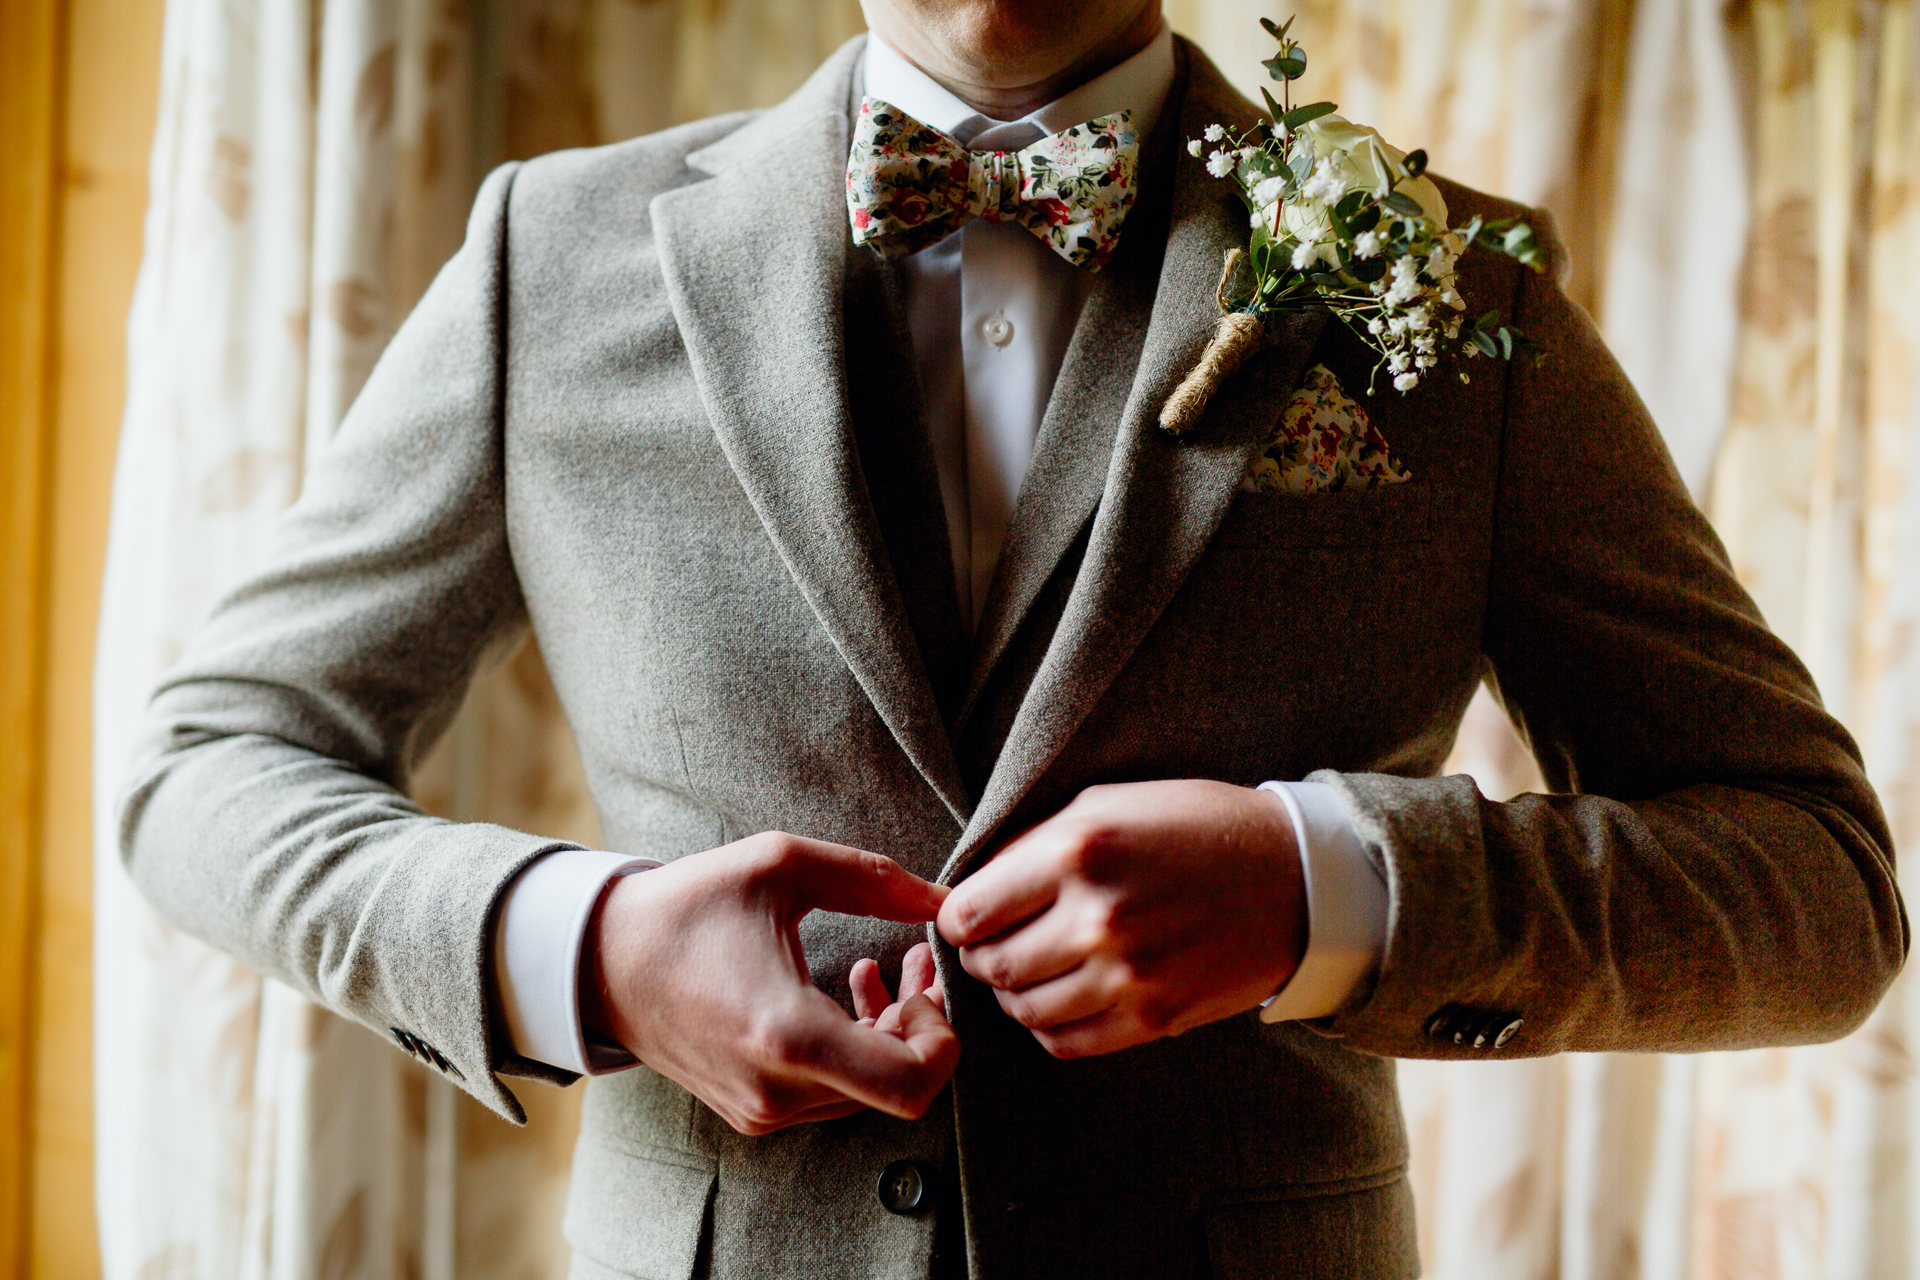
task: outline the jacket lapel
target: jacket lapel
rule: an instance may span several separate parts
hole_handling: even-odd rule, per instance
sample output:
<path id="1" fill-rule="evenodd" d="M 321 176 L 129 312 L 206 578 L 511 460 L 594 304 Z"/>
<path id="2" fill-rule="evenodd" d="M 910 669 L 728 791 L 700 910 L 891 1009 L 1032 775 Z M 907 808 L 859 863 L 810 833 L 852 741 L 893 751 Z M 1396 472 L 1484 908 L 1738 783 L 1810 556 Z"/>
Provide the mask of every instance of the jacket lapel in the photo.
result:
<path id="1" fill-rule="evenodd" d="M 855 40 L 830 59 L 789 99 L 688 160 L 712 178 L 657 196 L 649 206 L 665 283 L 703 402 L 716 436 L 770 539 L 837 650 L 912 763 L 962 824 L 972 808 L 876 522 L 850 421 L 842 293 L 850 241 L 842 193 L 849 140 L 849 105 L 862 42 Z"/>
<path id="2" fill-rule="evenodd" d="M 1157 413 L 1174 386 L 1196 362 L 1220 319 L 1214 294 L 1224 253 L 1247 242 L 1246 215 L 1226 184 L 1206 176 L 1202 163 L 1176 146 L 1165 250 L 1131 381 L 1119 377 L 1102 349 L 1127 353 L 1144 300 L 1134 280 L 1096 288 L 1073 343 L 1020 504 L 1004 555 L 1031 558 L 1008 568 L 1006 598 L 999 613 L 988 603 L 994 653 L 975 668 L 975 692 L 1092 510 L 1085 555 L 1056 630 L 1018 708 L 981 800 L 942 879 L 955 878 L 1010 816 L 1106 691 L 1177 591 L 1218 528 L 1246 466 L 1264 444 L 1278 406 L 1297 383 L 1325 320 L 1318 312 L 1287 319 L 1274 345 L 1225 384 L 1196 433 L 1178 442 L 1157 427 Z M 1208 123 L 1248 124 L 1251 110 L 1203 56 L 1181 41 L 1186 86 L 1175 139 L 1198 137 Z M 1115 384 L 1126 387 L 1125 402 L 1114 411 Z M 1104 428 L 1112 448 L 1103 447 L 1101 414 L 1118 425 Z"/>

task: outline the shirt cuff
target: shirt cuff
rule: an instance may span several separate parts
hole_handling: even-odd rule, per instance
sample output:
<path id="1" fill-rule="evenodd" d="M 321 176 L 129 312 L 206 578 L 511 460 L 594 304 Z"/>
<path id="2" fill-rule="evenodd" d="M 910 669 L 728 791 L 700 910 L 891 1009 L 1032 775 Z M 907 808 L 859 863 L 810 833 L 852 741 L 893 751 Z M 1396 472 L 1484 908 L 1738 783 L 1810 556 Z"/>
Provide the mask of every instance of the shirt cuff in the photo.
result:
<path id="1" fill-rule="evenodd" d="M 1375 968 L 1386 940 L 1389 898 L 1383 874 L 1358 839 L 1332 787 L 1325 783 L 1269 781 L 1258 789 L 1276 794 L 1287 807 L 1299 847 L 1308 908 L 1309 941 L 1298 968 L 1281 990 L 1262 1004 L 1261 1021 L 1270 1023 L 1323 1017 L 1337 1012 L 1358 984 Z"/>
<path id="2" fill-rule="evenodd" d="M 499 1005 L 513 1055 L 579 1074 L 596 1075 L 631 1067 L 637 1061 L 618 1046 L 586 1035 L 582 1024 L 579 996 L 580 968 L 587 927 L 602 893 L 614 878 L 662 865 L 656 860 L 585 849 L 564 849 L 541 856 L 522 869 L 506 887 L 492 942 Z"/>

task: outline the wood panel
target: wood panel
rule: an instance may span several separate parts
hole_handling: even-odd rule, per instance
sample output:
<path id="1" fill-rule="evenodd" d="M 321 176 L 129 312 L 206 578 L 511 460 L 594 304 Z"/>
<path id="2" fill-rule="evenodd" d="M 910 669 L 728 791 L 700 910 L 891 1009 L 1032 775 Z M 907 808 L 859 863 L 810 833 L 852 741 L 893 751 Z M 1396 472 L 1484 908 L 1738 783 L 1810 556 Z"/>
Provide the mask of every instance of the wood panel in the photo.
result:
<path id="1" fill-rule="evenodd" d="M 29 0 L 0 0 L 0 141 L 0 1268 L 17 1275 L 25 1259 L 31 1161 L 30 1091 L 33 975 L 37 933 L 35 861 L 39 846 L 47 571 L 48 407 L 45 392 L 53 248 L 61 25 L 58 7 Z"/>
<path id="2" fill-rule="evenodd" d="M 15 7 L 58 14 L 56 75 L 42 90 L 57 119 L 45 271 L 46 376 L 40 390 L 41 420 L 50 424 L 42 461 L 42 668 L 33 914 L 38 924 L 32 979 L 32 1059 L 29 1085 L 30 1177 L 25 1265 L 14 1273 L 65 1280 L 99 1274 L 93 1195 L 91 1028 L 91 668 L 114 454 L 124 395 L 124 327 L 141 249 L 147 164 L 157 105 L 164 0 L 20 0 Z"/>

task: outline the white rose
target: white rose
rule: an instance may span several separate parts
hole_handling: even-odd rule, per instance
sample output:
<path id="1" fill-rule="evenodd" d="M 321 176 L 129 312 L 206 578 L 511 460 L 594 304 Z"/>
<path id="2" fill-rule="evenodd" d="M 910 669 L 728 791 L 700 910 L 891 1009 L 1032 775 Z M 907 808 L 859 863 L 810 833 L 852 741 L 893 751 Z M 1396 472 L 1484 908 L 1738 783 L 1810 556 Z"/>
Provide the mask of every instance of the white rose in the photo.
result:
<path id="1" fill-rule="evenodd" d="M 1349 121 L 1336 114 L 1329 114 L 1300 126 L 1314 144 L 1316 158 L 1331 161 L 1336 172 L 1346 179 L 1347 191 L 1359 188 L 1384 196 L 1396 171 L 1388 167 L 1405 161 L 1405 153 L 1387 143 L 1375 129 Z M 1436 185 L 1424 176 L 1400 184 L 1399 189 L 1415 199 L 1437 227 L 1446 228 L 1448 215 L 1446 204 Z"/>

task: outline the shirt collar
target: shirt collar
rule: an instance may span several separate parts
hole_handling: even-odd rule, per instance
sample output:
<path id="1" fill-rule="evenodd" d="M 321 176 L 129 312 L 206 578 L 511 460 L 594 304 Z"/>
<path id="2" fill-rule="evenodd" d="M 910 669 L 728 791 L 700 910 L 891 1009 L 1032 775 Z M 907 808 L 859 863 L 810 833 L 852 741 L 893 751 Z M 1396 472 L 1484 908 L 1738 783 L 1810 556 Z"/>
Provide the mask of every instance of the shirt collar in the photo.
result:
<path id="1" fill-rule="evenodd" d="M 1139 52 L 1060 98 L 1014 122 L 997 121 L 983 115 L 953 95 L 880 38 L 869 35 L 864 62 L 864 93 L 899 108 L 910 116 L 961 141 L 964 146 L 983 133 L 1014 123 L 1029 124 L 1047 136 L 1098 117 L 1131 109 L 1134 130 L 1141 139 L 1150 134 L 1169 93 L 1175 74 L 1171 29 L 1163 27 L 1159 35 Z"/>

